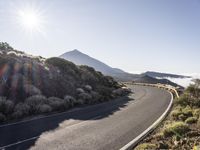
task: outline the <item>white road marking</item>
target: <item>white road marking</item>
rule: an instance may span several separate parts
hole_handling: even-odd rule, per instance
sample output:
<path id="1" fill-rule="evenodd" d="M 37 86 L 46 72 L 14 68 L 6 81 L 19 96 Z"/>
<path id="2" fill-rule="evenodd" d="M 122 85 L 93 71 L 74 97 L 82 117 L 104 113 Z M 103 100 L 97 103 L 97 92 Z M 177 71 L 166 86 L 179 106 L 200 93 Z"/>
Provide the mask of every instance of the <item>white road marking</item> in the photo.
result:
<path id="1" fill-rule="evenodd" d="M 120 149 L 121 150 L 129 150 L 133 148 L 143 137 L 145 137 L 146 134 L 147 136 L 149 132 L 156 128 L 156 127 L 166 116 L 172 106 L 173 102 L 173 94 L 171 92 L 167 91 L 168 92 L 171 94 L 171 98 L 170 103 L 164 113 L 150 126 L 144 131 L 139 135 L 127 144 Z"/>

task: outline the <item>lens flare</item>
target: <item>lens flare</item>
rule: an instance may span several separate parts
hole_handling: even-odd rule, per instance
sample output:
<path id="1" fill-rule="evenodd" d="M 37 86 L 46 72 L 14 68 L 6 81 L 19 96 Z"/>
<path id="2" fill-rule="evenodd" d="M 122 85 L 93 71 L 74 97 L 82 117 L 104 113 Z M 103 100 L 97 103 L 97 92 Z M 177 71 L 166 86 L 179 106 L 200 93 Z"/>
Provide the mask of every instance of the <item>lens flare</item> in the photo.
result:
<path id="1" fill-rule="evenodd" d="M 23 26 L 27 28 L 32 30 L 37 29 L 40 25 L 40 17 L 36 12 L 32 11 L 28 10 L 30 11 L 26 11 L 20 10 L 19 13 L 19 18 Z"/>

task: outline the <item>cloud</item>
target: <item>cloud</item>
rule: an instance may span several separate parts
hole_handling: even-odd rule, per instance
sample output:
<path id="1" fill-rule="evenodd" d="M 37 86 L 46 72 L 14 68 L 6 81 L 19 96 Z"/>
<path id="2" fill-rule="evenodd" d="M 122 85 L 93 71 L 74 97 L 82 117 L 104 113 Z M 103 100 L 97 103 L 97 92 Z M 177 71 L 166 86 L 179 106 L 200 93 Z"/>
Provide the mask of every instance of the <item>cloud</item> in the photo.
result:
<path id="1" fill-rule="evenodd" d="M 172 78 L 168 77 L 164 78 L 167 79 L 184 87 L 188 87 L 189 85 L 193 83 L 193 81 L 191 80 L 196 79 L 200 79 L 200 73 L 194 73 L 190 74 L 185 74 L 192 77 L 190 78 Z"/>

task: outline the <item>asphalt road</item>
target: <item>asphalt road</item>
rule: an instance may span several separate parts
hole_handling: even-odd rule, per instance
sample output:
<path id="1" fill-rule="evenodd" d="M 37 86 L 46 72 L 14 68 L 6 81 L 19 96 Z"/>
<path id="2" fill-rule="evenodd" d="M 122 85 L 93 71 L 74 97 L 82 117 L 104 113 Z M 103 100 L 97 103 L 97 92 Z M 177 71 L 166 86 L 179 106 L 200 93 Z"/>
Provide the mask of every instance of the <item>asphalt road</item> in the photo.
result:
<path id="1" fill-rule="evenodd" d="M 95 150 L 116 150 L 121 148 L 141 133 L 160 117 L 170 103 L 171 95 L 167 92 L 163 90 L 151 87 L 137 86 L 129 86 L 135 92 L 128 97 L 120 98 L 116 100 L 82 108 L 74 109 L 68 112 L 43 118 L 23 122 L 6 126 L 0 126 L 0 148 L 21 150 L 30 148 L 34 150 L 58 150 Z"/>

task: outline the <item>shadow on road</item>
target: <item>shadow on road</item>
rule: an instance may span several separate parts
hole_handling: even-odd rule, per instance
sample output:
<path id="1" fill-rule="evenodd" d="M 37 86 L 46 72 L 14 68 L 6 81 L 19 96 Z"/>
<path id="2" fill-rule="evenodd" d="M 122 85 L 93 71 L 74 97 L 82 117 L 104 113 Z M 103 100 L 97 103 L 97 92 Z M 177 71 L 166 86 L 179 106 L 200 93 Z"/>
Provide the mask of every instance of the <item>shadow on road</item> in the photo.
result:
<path id="1" fill-rule="evenodd" d="M 109 116 L 123 108 L 126 107 L 129 102 L 133 100 L 130 96 L 125 96 L 127 97 L 118 98 L 118 99 L 103 103 L 94 105 L 76 108 L 71 110 L 67 112 L 62 113 L 58 115 L 54 115 L 47 117 L 30 121 L 13 125 L 6 126 L 4 127 L 0 127 L 0 147 L 6 146 L 6 145 L 11 145 L 9 146 L 4 149 L 9 149 L 19 150 L 28 149 L 35 144 L 35 143 L 40 136 L 41 135 L 45 132 L 54 130 L 59 127 L 59 125 L 66 121 L 70 119 L 77 120 L 83 120 L 81 121 L 90 120 L 95 120 L 105 118 Z M 23 142 L 21 142 L 23 140 L 27 140 Z M 12 144 L 14 143 L 16 144 L 12 145 L 9 144 Z"/>

